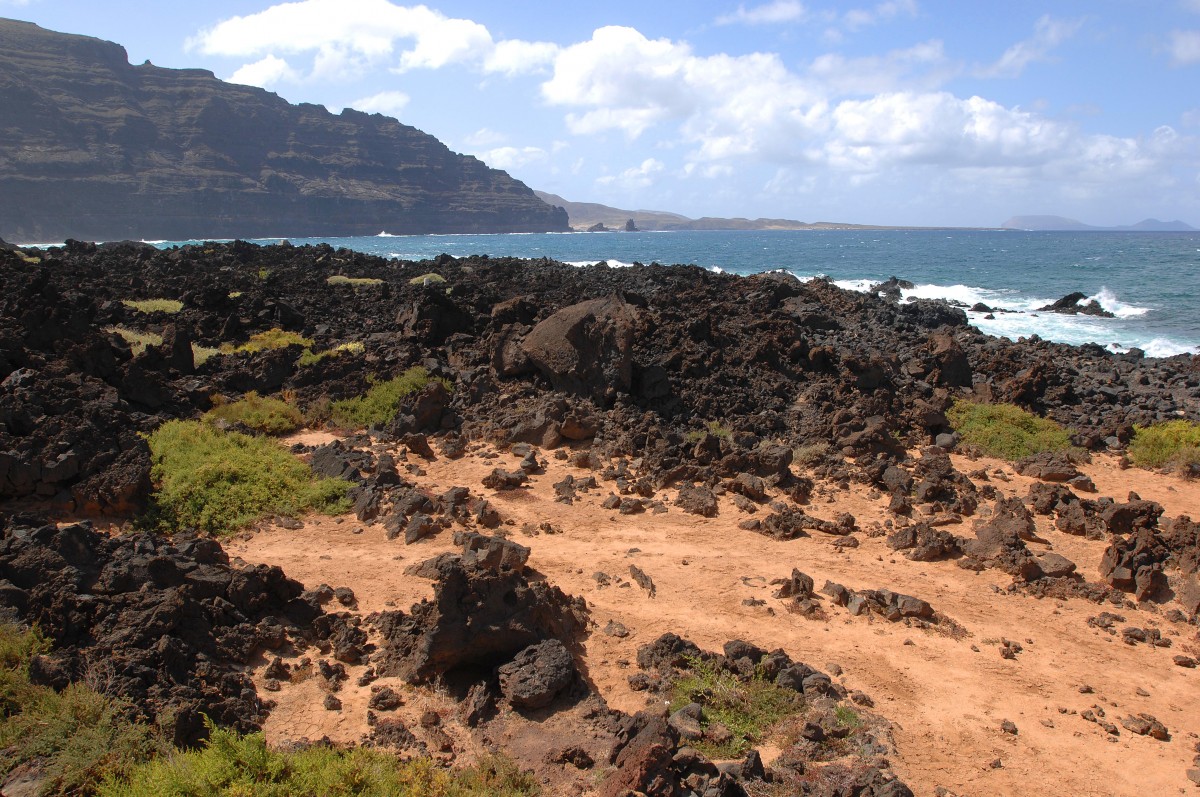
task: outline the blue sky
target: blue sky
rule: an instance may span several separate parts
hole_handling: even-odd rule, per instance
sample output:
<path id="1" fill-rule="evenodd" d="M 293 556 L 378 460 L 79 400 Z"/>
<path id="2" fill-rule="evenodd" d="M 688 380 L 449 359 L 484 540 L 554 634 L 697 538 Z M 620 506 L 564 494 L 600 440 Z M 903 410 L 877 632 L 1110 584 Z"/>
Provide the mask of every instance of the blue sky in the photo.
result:
<path id="1" fill-rule="evenodd" d="M 435 135 L 456 151 L 470 153 L 536 187 L 576 200 L 691 215 L 770 217 L 882 224 L 994 226 L 1017 214 L 1059 214 L 1100 225 L 1131 223 L 1147 217 L 1200 222 L 1200 0 L 1099 0 L 1072 2 L 894 0 L 834 3 L 769 0 L 765 2 L 436 2 L 421 6 L 381 0 L 220 1 L 196 3 L 59 0 L 0 0 L 0 14 L 122 43 L 135 63 L 209 68 L 222 78 L 263 86 L 289 100 L 381 112 Z"/>

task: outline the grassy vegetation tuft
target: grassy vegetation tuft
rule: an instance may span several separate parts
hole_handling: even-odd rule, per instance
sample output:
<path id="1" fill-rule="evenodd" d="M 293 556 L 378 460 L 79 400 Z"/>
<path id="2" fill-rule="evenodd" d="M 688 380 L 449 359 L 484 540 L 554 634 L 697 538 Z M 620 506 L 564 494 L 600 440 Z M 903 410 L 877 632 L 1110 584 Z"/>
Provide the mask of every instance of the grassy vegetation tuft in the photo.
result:
<path id="1" fill-rule="evenodd" d="M 371 278 L 361 277 L 355 278 L 342 275 L 335 275 L 327 278 L 327 283 L 331 285 L 344 286 L 349 286 L 357 288 L 366 287 L 373 287 L 383 284 L 384 280 L 376 278 Z"/>
<path id="2" fill-rule="evenodd" d="M 105 327 L 105 331 L 116 334 L 126 341 L 135 357 L 141 355 L 149 346 L 159 346 L 163 344 L 163 337 L 157 333 L 139 331 L 119 326 Z"/>
<path id="3" fill-rule="evenodd" d="M 1071 445 L 1068 431 L 1051 420 L 1039 417 L 1012 404 L 983 404 L 957 399 L 947 415 L 954 429 L 958 431 L 964 443 L 974 446 L 986 455 L 1013 461 L 1038 453 L 1071 450 Z"/>
<path id="4" fill-rule="evenodd" d="M 363 748 L 347 750 L 319 747 L 289 752 L 269 749 L 261 733 L 240 737 L 229 731 L 213 728 L 205 748 L 160 758 L 135 770 L 129 777 L 112 777 L 100 788 L 99 797 L 189 797 L 200 794 L 215 797 L 307 797 L 312 794 L 333 797 L 391 797 L 474 797 L 482 794 L 497 797 L 528 797 L 537 794 L 536 780 L 507 763 L 495 759 L 458 772 L 437 769 L 428 757 L 404 762 L 382 751 Z"/>
<path id="5" fill-rule="evenodd" d="M 131 722 L 127 717 L 129 706 L 81 684 L 73 684 L 61 692 L 29 683 L 29 663 L 34 656 L 49 650 L 49 645 L 36 631 L 23 631 L 11 625 L 0 625 L 0 746 L 0 773 L 6 774 L 25 762 L 39 762 L 45 779 L 41 794 L 58 795 L 91 794 L 102 780 L 126 774 L 135 766 L 166 750 L 169 746 L 155 728 Z"/>
<path id="6" fill-rule="evenodd" d="M 229 533 L 269 514 L 300 514 L 311 509 L 337 514 L 348 509 L 348 483 L 337 479 L 317 479 L 309 468 L 272 440 L 224 432 L 201 422 L 173 420 L 161 426 L 148 439 L 153 461 L 152 476 L 156 486 L 152 519 L 169 528 L 194 527 L 216 534 Z"/>
<path id="7" fill-rule="evenodd" d="M 730 439 L 733 432 L 718 421 L 708 421 L 705 426 L 705 430 L 694 430 L 688 433 L 685 438 L 688 442 L 693 443 L 698 442 L 706 433 L 714 436 L 720 439 Z"/>
<path id="8" fill-rule="evenodd" d="M 167 299 L 149 299 L 145 300 L 122 300 L 122 304 L 130 308 L 143 313 L 163 312 L 170 314 L 175 314 L 182 310 L 183 305 L 182 301 Z"/>
<path id="9" fill-rule="evenodd" d="M 274 435 L 287 434 L 301 427 L 304 422 L 302 413 L 295 407 L 277 398 L 259 396 L 257 392 L 251 391 L 238 401 L 226 403 L 216 403 L 214 407 L 204 415 L 204 420 L 210 423 L 220 420 L 231 424 L 239 423 L 251 429 Z"/>
<path id="10" fill-rule="evenodd" d="M 419 391 L 435 379 L 423 367 L 412 367 L 394 379 L 383 382 L 375 382 L 364 396 L 333 402 L 330 411 L 330 419 L 337 427 L 345 429 L 358 429 L 387 423 L 394 417 L 402 400 L 409 395 Z M 442 383 L 447 389 L 451 389 L 449 382 L 443 379 Z"/>
<path id="11" fill-rule="evenodd" d="M 1128 455 L 1131 462 L 1141 467 L 1156 468 L 1171 466 L 1183 469 L 1200 466 L 1200 424 L 1184 420 L 1174 420 L 1145 427 L 1134 426 L 1134 435 L 1128 446 Z"/>
<path id="12" fill-rule="evenodd" d="M 731 740 L 718 746 L 705 739 L 695 743 L 694 747 L 713 759 L 730 759 L 740 757 L 772 730 L 774 725 L 803 709 L 803 699 L 797 692 L 777 685 L 757 675 L 746 683 L 708 662 L 689 658 L 688 668 L 671 686 L 671 712 L 680 709 L 700 696 L 707 723 L 720 722 L 731 731 Z"/>
<path id="13" fill-rule="evenodd" d="M 310 349 L 306 349 L 296 363 L 302 367 L 312 366 L 330 357 L 347 356 L 354 356 L 365 352 L 365 347 L 363 343 L 355 341 L 341 344 L 325 351 L 315 353 Z"/>
<path id="14" fill-rule="evenodd" d="M 445 278 L 436 273 L 430 272 L 413 278 L 409 280 L 409 284 L 414 285 L 426 285 L 442 283 L 446 282 Z"/>
<path id="15" fill-rule="evenodd" d="M 285 331 L 277 327 L 264 332 L 256 333 L 245 343 L 240 345 L 228 344 L 221 345 L 220 351 L 224 353 L 253 353 L 296 345 L 308 348 L 313 345 L 313 340 L 302 336 L 298 333 Z"/>

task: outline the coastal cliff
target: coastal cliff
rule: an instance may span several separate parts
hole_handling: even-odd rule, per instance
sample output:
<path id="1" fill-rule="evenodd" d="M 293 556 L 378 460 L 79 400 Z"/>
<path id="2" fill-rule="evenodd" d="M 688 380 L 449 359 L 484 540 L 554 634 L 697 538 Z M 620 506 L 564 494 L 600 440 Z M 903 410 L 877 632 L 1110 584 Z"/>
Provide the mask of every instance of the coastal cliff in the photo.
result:
<path id="1" fill-rule="evenodd" d="M 568 230 L 566 212 L 542 202 L 522 183 L 472 157 L 454 153 L 435 138 L 393 119 L 347 109 L 336 115 L 317 105 L 293 105 L 266 90 L 223 82 L 205 70 L 132 66 L 120 45 L 83 36 L 52 32 L 26 22 L 0 19 L 0 104 L 5 110 L 0 130 L 0 235 L 11 240 L 244 238 L 276 236 L 530 232 Z"/>

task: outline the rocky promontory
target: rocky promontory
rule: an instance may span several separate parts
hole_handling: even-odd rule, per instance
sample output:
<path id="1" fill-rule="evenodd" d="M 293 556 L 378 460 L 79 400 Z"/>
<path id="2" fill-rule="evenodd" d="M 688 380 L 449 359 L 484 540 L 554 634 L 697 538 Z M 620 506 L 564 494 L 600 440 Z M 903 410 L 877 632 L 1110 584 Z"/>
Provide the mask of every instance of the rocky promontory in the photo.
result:
<path id="1" fill-rule="evenodd" d="M 223 82 L 206 70 L 132 66 L 123 47 L 97 39 L 45 30 L 31 23 L 0 19 L 0 106 L 5 110 L 0 132 L 0 236 L 27 241 L 220 238 L 286 236 L 355 236 L 379 234 L 539 232 L 568 230 L 566 211 L 541 202 L 526 185 L 474 158 L 452 152 L 434 137 L 387 117 L 347 110 L 335 115 L 318 105 L 293 105 L 266 90 Z"/>

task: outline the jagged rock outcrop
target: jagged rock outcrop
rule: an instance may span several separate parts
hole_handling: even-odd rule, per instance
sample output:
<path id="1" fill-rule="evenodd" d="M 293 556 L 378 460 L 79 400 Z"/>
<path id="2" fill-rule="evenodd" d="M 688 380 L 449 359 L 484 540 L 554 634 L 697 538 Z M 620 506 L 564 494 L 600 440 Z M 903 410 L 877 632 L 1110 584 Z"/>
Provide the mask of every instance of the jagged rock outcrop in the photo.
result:
<path id="1" fill-rule="evenodd" d="M 542 202 L 523 184 L 469 156 L 455 154 L 431 136 L 387 117 L 346 110 L 337 116 L 312 104 L 293 105 L 264 89 L 225 83 L 206 70 L 131 66 L 122 46 L 92 38 L 49 31 L 29 23 L 0 19 L 0 102 L 6 120 L 0 128 L 0 234 L 12 240 L 245 238 L 285 235 L 372 235 L 378 233 L 524 232 L 568 230 L 567 212 Z"/>

